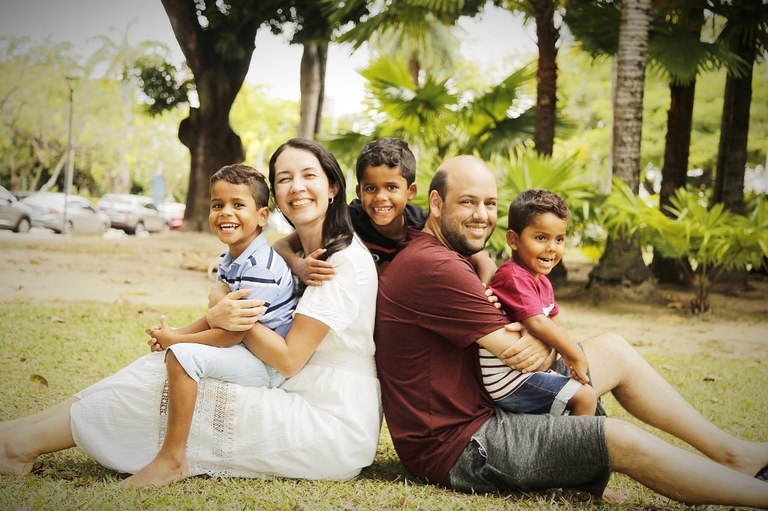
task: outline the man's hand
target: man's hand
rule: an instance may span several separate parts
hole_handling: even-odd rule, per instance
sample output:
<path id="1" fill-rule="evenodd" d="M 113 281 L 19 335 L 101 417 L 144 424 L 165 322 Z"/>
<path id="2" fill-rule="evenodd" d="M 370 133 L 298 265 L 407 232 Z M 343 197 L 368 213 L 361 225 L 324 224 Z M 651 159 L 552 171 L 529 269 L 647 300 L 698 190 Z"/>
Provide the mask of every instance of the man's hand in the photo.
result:
<path id="1" fill-rule="evenodd" d="M 248 331 L 259 320 L 264 310 L 264 301 L 255 299 L 242 299 L 250 294 L 251 290 L 247 289 L 241 289 L 229 293 L 217 303 L 209 309 L 206 315 L 206 321 L 211 328 L 219 328 L 230 331 Z"/>
<path id="2" fill-rule="evenodd" d="M 331 262 L 316 259 L 326 252 L 325 248 L 319 248 L 302 259 L 295 261 L 292 269 L 294 274 L 303 282 L 308 286 L 321 286 L 324 281 L 332 280 L 336 272 L 335 268 Z"/>
<path id="3" fill-rule="evenodd" d="M 524 373 L 547 370 L 551 365 L 554 359 L 555 353 L 547 344 L 524 331 L 522 324 L 518 323 L 512 323 L 504 327 L 508 330 L 521 333 L 521 337 L 502 353 L 501 360 L 507 365 Z"/>

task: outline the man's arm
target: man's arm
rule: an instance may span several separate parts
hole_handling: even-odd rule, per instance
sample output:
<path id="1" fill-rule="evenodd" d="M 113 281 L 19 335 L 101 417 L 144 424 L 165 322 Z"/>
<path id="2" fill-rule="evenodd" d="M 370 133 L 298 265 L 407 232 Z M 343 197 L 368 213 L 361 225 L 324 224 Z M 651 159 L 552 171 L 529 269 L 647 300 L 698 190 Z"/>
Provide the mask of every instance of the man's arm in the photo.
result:
<path id="1" fill-rule="evenodd" d="M 524 373 L 545 370 L 550 367 L 556 354 L 547 344 L 526 332 L 520 334 L 521 327 L 519 323 L 513 323 L 490 333 L 475 341 L 511 367 Z"/>

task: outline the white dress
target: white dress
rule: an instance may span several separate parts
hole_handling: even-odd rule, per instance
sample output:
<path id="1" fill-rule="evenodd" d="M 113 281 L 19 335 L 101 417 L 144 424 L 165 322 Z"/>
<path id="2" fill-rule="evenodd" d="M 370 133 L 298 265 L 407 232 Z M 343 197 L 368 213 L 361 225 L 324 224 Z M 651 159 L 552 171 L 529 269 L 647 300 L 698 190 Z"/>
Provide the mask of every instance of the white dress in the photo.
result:
<path id="1" fill-rule="evenodd" d="M 342 480 L 354 477 L 374 460 L 382 419 L 379 384 L 375 370 L 373 333 L 377 284 L 377 273 L 371 256 L 356 236 L 351 245 L 330 258 L 337 270 L 335 278 L 319 287 L 307 287 L 295 312 L 320 320 L 331 328 L 306 366 L 278 389 L 250 388 L 205 378 L 201 380 L 187 450 L 190 476 L 203 474 L 248 477 L 271 475 L 294 478 Z M 168 400 L 163 352 L 146 355 L 125 368 L 76 394 L 79 399 L 71 408 L 71 427 L 76 444 L 102 465 L 121 472 L 135 473 L 151 461 L 159 450 L 166 432 Z"/>

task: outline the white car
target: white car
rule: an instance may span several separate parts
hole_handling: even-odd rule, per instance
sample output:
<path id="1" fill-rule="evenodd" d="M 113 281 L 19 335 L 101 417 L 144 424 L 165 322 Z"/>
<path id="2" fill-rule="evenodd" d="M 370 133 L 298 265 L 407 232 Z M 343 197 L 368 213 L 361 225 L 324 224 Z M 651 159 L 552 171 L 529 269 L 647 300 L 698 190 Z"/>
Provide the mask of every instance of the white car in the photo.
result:
<path id="1" fill-rule="evenodd" d="M 9 229 L 15 232 L 28 232 L 31 226 L 31 221 L 32 211 L 30 207 L 22 203 L 4 187 L 0 186 L 0 229 Z"/>
<path id="2" fill-rule="evenodd" d="M 121 229 L 130 234 L 140 234 L 146 232 L 163 232 L 170 229 L 169 222 L 165 215 L 155 205 L 149 197 L 131 194 L 110 194 L 104 194 L 97 206 L 110 218 L 112 228 Z"/>
<path id="3" fill-rule="evenodd" d="M 81 196 L 70 194 L 67 199 L 66 218 L 64 212 L 65 194 L 56 192 L 35 192 L 20 201 L 32 209 L 32 225 L 51 229 L 59 233 L 86 232 L 106 232 L 110 227 L 110 220 L 105 214 L 98 210 L 92 202 Z"/>

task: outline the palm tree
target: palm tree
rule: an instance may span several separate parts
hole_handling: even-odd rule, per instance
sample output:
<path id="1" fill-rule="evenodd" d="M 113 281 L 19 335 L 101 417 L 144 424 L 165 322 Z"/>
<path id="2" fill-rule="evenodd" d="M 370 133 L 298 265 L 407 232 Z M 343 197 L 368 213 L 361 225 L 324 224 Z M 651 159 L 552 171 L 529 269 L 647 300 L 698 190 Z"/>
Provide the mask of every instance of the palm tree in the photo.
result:
<path id="1" fill-rule="evenodd" d="M 296 27 L 291 39 L 291 44 L 301 44 L 303 49 L 300 67 L 300 120 L 296 135 L 306 138 L 314 138 L 320 130 L 324 101 L 328 48 L 334 34 L 344 24 L 359 22 L 360 18 L 368 13 L 368 7 L 363 1 L 343 9 L 337 8 L 337 2 L 319 2 L 315 0 L 293 0 L 278 10 L 276 18 L 269 22 L 273 32 L 281 32 L 287 24 Z"/>
<path id="2" fill-rule="evenodd" d="M 616 73 L 613 110 L 612 173 L 634 190 L 639 188 L 641 139 L 643 110 L 643 96 L 650 18 L 651 0 L 626 0 L 621 3 L 621 18 L 615 67 Z M 643 282 L 650 277 L 650 272 L 643 261 L 639 239 L 633 236 L 621 236 L 615 235 L 608 238 L 605 250 L 598 264 L 590 274 L 590 282 L 615 284 L 626 279 L 635 284 Z"/>
<path id="3" fill-rule="evenodd" d="M 421 79 L 421 72 L 426 60 L 436 66 L 452 63 L 452 52 L 455 48 L 454 37 L 447 29 L 455 24 L 459 17 L 466 15 L 473 16 L 479 12 L 486 2 L 479 0 L 440 0 L 433 2 L 425 2 L 418 0 L 391 0 L 383 8 L 338 37 L 336 41 L 342 43 L 351 42 L 356 49 L 366 42 L 375 41 L 384 50 L 396 49 L 396 54 L 403 55 L 408 62 L 409 74 L 414 85 L 419 87 Z M 348 10 L 359 8 L 359 4 L 366 4 L 368 0 L 349 0 L 338 12 L 336 17 L 348 15 Z"/>
<path id="4" fill-rule="evenodd" d="M 555 24 L 555 13 L 560 7 L 561 2 L 557 0 L 510 0 L 502 3 L 506 9 L 523 13 L 526 21 L 531 19 L 535 20 L 538 54 L 536 104 L 536 125 L 534 135 L 534 146 L 537 153 L 551 156 L 553 151 L 556 123 L 557 101 L 557 68 L 558 42 L 560 35 L 560 27 Z"/>
<path id="5" fill-rule="evenodd" d="M 761 0 L 733 0 L 733 3 L 723 2 L 715 6 L 716 12 L 723 14 L 728 20 L 719 38 L 744 62 L 742 71 L 731 71 L 727 74 L 716 173 L 714 201 L 724 203 L 726 208 L 735 213 L 741 213 L 744 209 L 744 175 L 747 158 L 747 144 L 749 129 L 749 115 L 752 93 L 752 81 L 754 64 L 758 58 L 765 58 L 765 52 L 768 47 L 768 10 Z"/>

